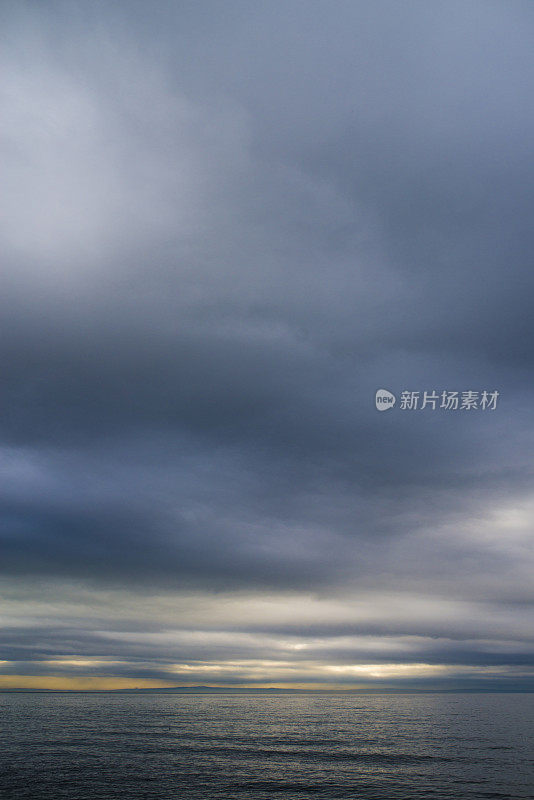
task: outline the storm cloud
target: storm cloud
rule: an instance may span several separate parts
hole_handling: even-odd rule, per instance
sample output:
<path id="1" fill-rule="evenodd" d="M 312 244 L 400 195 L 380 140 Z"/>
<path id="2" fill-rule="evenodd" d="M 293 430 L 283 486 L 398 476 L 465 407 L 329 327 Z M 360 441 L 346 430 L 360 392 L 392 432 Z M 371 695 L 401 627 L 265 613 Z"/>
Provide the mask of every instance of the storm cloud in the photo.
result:
<path id="1" fill-rule="evenodd" d="M 146 680 L 158 685 L 356 685 L 525 688 L 533 683 L 532 425 L 534 136 L 532 29 L 534 12 L 529 3 L 323 2 L 141 3 L 22 2 L 5 13 L 2 65 L 4 194 L 0 356 L 2 397 L 0 578 L 4 600 L 0 672 L 5 686 L 30 685 L 34 677 Z M 401 409 L 402 391 L 499 391 L 496 410 Z M 373 398 L 380 387 L 398 396 L 395 408 L 378 414 Z"/>

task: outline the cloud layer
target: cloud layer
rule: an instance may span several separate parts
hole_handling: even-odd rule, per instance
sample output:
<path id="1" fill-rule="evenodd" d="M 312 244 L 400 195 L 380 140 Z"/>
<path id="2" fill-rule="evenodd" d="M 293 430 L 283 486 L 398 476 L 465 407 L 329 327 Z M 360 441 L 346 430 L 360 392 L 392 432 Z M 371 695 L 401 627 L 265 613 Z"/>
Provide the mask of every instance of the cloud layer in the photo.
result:
<path id="1" fill-rule="evenodd" d="M 278 685 L 531 686 L 534 663 L 532 632 L 532 335 L 531 324 L 534 112 L 531 104 L 533 11 L 526 3 L 423 3 L 211 3 L 159 3 L 149 12 L 145 4 L 22 3 L 7 14 L 1 143 L 5 164 L 1 361 L 1 572 L 5 615 L 0 668 L 6 686 L 48 676 L 186 684 Z M 498 390 L 496 411 L 374 410 L 374 392 L 382 386 L 393 391 Z"/>

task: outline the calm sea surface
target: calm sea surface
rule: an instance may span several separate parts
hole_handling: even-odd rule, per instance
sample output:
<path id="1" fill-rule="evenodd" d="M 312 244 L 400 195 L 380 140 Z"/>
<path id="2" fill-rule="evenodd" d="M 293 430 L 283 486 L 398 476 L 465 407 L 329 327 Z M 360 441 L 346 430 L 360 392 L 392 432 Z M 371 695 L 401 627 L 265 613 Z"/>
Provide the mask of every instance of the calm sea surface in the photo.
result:
<path id="1" fill-rule="evenodd" d="M 8 800 L 56 800 L 173 799 L 304 800 L 308 798 L 381 799 L 451 798 L 534 798 L 533 695 L 488 694 L 484 695 L 201 695 L 33 694 L 0 694 L 0 798 Z"/>

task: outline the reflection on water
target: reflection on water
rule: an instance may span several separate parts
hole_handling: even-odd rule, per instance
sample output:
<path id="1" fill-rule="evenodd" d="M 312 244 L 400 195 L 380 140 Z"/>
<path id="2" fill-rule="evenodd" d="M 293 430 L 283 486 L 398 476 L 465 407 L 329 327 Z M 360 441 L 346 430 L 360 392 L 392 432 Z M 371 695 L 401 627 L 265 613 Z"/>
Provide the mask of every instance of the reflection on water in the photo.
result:
<path id="1" fill-rule="evenodd" d="M 532 738 L 534 695 L 347 695 L 274 695 L 72 694 L 0 694 L 0 797 L 4 800 L 46 799 L 91 800 L 229 799 L 252 800 L 327 798 L 392 800 L 486 798 L 534 798 L 534 779 Z"/>

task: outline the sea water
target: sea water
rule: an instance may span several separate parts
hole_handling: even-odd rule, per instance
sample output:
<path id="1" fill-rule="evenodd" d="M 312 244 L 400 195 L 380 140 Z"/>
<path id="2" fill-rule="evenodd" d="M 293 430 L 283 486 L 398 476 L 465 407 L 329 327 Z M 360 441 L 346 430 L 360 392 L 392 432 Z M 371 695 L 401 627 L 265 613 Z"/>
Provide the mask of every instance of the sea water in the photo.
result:
<path id="1" fill-rule="evenodd" d="M 0 693 L 0 797 L 4 800 L 208 800 L 301 800 L 316 799 L 386 800 L 508 798 L 534 798 L 534 753 L 533 742 L 534 694 L 226 694 Z"/>

